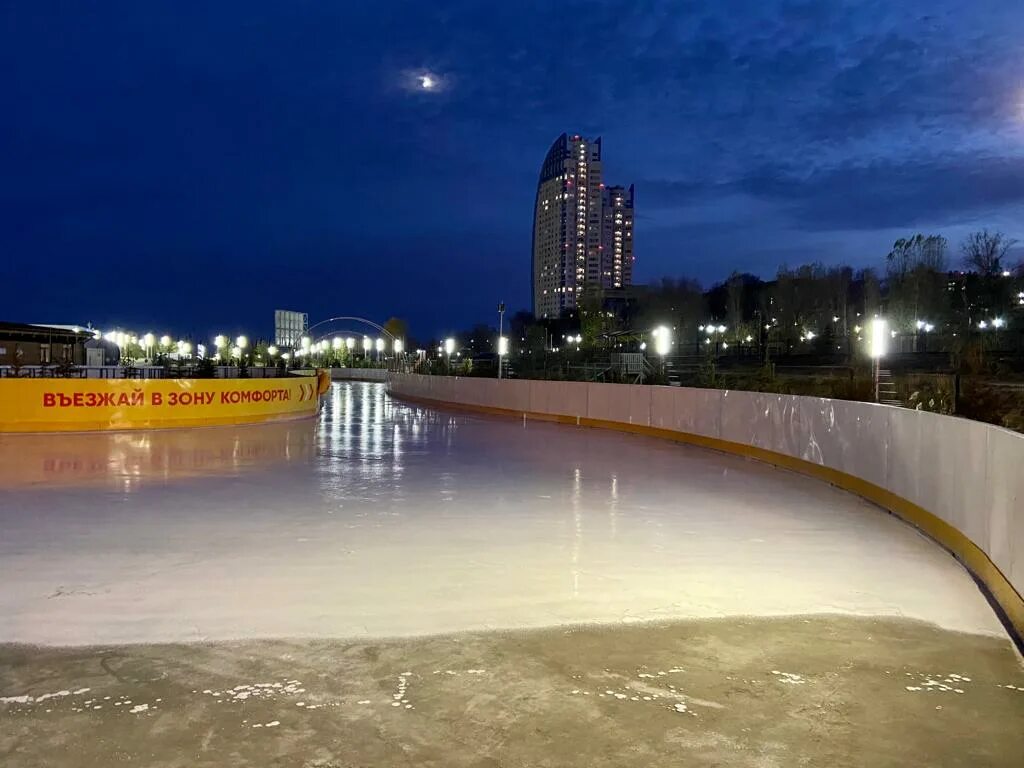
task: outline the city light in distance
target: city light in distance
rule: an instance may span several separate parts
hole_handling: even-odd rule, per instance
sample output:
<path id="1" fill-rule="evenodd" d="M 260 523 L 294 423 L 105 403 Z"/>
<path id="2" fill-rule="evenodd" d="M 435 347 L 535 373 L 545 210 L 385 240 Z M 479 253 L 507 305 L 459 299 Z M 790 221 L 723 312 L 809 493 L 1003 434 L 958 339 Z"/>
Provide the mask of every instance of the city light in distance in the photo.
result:
<path id="1" fill-rule="evenodd" d="M 355 339 L 351 337 L 347 337 L 345 340 L 345 344 L 346 348 L 350 351 L 354 349 L 355 345 Z"/>
<path id="2" fill-rule="evenodd" d="M 380 352 L 384 351 L 385 347 L 385 343 L 383 338 L 378 338 L 376 341 L 376 351 Z"/>
<path id="3" fill-rule="evenodd" d="M 368 337 L 364 337 L 362 344 L 364 352 L 369 352 L 372 348 L 372 340 Z"/>
<path id="4" fill-rule="evenodd" d="M 248 341 L 247 336 L 241 335 L 236 338 L 235 345 L 239 348 L 244 350 L 248 345 Z"/>
<path id="5" fill-rule="evenodd" d="M 395 354 L 399 354 L 403 352 L 404 346 L 402 339 L 395 339 L 393 342 L 393 350 Z"/>
<path id="6" fill-rule="evenodd" d="M 451 355 L 455 350 L 455 338 L 450 337 L 445 340 L 444 345 L 444 350 L 446 354 Z"/>

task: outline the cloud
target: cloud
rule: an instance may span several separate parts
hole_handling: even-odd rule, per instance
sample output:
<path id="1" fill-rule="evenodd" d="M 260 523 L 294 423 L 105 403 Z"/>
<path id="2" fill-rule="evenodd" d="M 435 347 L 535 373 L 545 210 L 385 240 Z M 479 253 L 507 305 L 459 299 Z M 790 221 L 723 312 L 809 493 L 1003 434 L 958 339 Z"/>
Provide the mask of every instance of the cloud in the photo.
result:
<path id="1" fill-rule="evenodd" d="M 1024 206 L 1024 157 L 1006 158 L 967 155 L 918 163 L 878 162 L 867 166 L 847 165 L 803 175 L 777 167 L 760 168 L 735 185 L 744 192 L 760 199 L 785 203 L 796 227 L 807 230 L 876 229 L 913 226 L 944 221 L 955 223 L 1010 206 Z"/>

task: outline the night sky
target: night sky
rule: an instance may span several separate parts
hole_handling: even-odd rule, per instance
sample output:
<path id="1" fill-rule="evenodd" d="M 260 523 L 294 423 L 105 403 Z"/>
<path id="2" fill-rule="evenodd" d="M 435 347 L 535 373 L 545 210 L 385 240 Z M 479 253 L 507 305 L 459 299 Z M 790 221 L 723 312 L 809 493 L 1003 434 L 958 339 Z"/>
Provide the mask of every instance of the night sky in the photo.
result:
<path id="1" fill-rule="evenodd" d="M 529 308 L 532 208 L 539 166 L 552 140 L 562 131 L 604 136 L 605 181 L 637 185 L 636 281 L 688 274 L 710 284 L 734 269 L 772 276 L 779 265 L 815 260 L 880 266 L 893 239 L 918 231 L 943 233 L 955 245 L 969 229 L 985 226 L 1024 240 L 1024 7 L 1019 0 L 846 0 L 831 2 L 636 0 L 352 2 L 226 2 L 60 2 L 10 0 L 0 3 L 0 225 L 0 320 L 124 325 L 137 331 L 271 333 L 273 308 L 305 309 L 314 320 L 335 314 L 405 317 L 421 338 L 492 318 L 496 301 Z"/>

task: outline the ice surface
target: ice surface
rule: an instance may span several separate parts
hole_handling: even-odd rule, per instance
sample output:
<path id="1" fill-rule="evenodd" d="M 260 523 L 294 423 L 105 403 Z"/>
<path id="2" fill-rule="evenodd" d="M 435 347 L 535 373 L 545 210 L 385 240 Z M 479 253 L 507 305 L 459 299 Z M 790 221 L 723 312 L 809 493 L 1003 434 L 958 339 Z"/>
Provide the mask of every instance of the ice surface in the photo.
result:
<path id="1" fill-rule="evenodd" d="M 66 644 L 209 640 L 234 638 L 411 635 L 459 630 L 696 617 L 837 613 L 914 617 L 968 632 L 1004 634 L 972 580 L 950 556 L 907 526 L 865 502 L 819 482 L 745 460 L 654 439 L 558 425 L 440 412 L 389 400 L 381 384 L 335 383 L 318 422 L 144 433 L 0 437 L 0 641 Z"/>

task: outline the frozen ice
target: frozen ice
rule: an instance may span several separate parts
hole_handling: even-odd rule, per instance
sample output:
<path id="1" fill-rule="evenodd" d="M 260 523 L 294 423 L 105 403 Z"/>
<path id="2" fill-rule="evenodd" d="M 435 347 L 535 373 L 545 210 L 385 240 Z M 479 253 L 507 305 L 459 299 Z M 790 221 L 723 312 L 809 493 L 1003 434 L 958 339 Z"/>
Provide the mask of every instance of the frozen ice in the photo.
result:
<path id="1" fill-rule="evenodd" d="M 737 615 L 764 616 L 829 613 L 917 618 L 954 630 L 1005 636 L 1003 628 L 967 573 L 936 544 L 870 504 L 818 481 L 734 457 L 652 438 L 554 424 L 439 411 L 391 400 L 381 384 L 335 383 L 317 420 L 255 426 L 110 434 L 0 436 L 0 555 L 5 582 L 0 594 L 0 641 L 69 645 L 266 638 L 402 636 L 469 630 Z"/>

